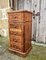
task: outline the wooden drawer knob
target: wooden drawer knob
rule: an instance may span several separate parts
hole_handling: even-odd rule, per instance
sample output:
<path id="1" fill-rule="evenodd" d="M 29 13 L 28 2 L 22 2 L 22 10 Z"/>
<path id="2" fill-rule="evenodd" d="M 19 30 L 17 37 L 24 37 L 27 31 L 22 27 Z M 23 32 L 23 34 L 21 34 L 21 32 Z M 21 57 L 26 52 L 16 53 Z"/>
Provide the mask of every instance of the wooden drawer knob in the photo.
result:
<path id="1" fill-rule="evenodd" d="M 14 48 L 18 48 L 17 47 L 14 43 L 13 46 Z"/>
<path id="2" fill-rule="evenodd" d="M 17 39 L 16 38 L 12 39 L 15 41 L 13 42 L 17 42 Z"/>
<path id="3" fill-rule="evenodd" d="M 14 42 L 17 42 L 16 38 L 15 40 L 14 38 Z"/>
<path id="4" fill-rule="evenodd" d="M 13 27 L 16 28 L 17 28 L 17 26 Z"/>
<path id="5" fill-rule="evenodd" d="M 13 34 L 16 35 L 16 33 Z"/>
<path id="6" fill-rule="evenodd" d="M 18 18 L 16 16 L 13 18 Z"/>

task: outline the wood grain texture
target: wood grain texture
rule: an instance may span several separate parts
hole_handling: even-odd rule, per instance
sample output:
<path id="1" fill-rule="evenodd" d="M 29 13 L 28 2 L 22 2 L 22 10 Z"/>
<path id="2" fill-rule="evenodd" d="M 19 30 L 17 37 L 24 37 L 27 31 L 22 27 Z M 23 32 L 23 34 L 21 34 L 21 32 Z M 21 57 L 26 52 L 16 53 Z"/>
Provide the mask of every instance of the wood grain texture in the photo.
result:
<path id="1" fill-rule="evenodd" d="M 26 56 L 26 52 L 32 48 L 31 44 L 32 34 L 32 13 L 31 13 L 27 11 L 20 11 L 18 12 L 9 12 L 8 15 L 9 20 L 8 21 L 9 25 L 9 29 L 10 43 L 10 49 L 14 51 L 15 52 L 17 51 L 20 52 L 22 53 L 20 54 L 25 53 Z"/>

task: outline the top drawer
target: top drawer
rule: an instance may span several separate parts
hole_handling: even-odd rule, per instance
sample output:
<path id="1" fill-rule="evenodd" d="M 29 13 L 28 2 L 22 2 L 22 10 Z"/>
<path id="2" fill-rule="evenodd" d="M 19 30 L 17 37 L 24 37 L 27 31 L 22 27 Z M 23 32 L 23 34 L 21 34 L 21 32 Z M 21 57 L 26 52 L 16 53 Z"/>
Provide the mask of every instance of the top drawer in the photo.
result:
<path id="1" fill-rule="evenodd" d="M 26 11 L 22 11 L 20 12 L 10 12 L 8 13 L 9 19 L 10 20 L 15 20 L 20 22 L 31 21 L 32 21 L 32 13 Z"/>
<path id="2" fill-rule="evenodd" d="M 22 20 L 22 14 L 20 13 L 10 13 L 9 15 L 9 19 L 12 20 L 17 20 L 15 21 L 19 20 Z"/>

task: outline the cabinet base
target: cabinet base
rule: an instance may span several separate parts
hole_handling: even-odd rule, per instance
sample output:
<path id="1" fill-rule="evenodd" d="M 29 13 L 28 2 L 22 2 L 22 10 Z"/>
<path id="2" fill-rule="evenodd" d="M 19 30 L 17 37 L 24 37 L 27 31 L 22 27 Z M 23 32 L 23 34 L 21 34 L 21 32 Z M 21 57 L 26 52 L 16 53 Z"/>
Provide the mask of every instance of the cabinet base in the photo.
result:
<path id="1" fill-rule="evenodd" d="M 14 50 L 10 48 L 8 49 L 11 51 L 15 52 L 21 56 L 24 57 L 26 57 L 29 52 L 29 50 L 30 52 L 32 48 L 30 47 L 25 53 L 15 50 Z"/>

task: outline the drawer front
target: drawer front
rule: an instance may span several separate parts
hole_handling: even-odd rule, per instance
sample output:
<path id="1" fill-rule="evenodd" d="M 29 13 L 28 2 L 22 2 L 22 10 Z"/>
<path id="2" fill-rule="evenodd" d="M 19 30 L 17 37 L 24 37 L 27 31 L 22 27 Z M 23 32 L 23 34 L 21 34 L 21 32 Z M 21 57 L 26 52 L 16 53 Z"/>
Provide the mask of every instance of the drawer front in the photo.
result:
<path id="1" fill-rule="evenodd" d="M 10 22 L 12 23 L 9 23 L 10 28 L 16 28 L 17 29 L 22 28 L 22 23 L 14 22 L 16 23 Z"/>
<path id="2" fill-rule="evenodd" d="M 18 50 L 23 51 L 23 45 L 22 44 L 17 42 L 16 44 L 14 41 L 9 42 L 13 44 L 10 44 L 10 48 L 15 49 L 13 50 Z"/>
<path id="3" fill-rule="evenodd" d="M 15 43 L 21 43 L 22 45 L 23 41 L 23 37 L 22 36 L 14 35 L 10 35 L 10 41 L 13 41 Z"/>
<path id="4" fill-rule="evenodd" d="M 20 43 L 13 43 L 13 48 L 17 49 L 22 50 L 23 45 Z"/>
<path id="5" fill-rule="evenodd" d="M 10 31 L 10 35 L 15 35 L 22 36 L 24 34 L 22 32 L 18 31 Z"/>
<path id="6" fill-rule="evenodd" d="M 9 34 L 16 34 L 14 35 L 21 34 L 23 31 L 20 29 L 10 28 L 9 30 Z"/>
<path id="7" fill-rule="evenodd" d="M 17 21 L 21 20 L 22 14 L 20 13 L 12 13 L 10 14 L 9 15 L 9 19 L 12 20 L 17 20 L 15 21 L 19 20 Z"/>
<path id="8" fill-rule="evenodd" d="M 11 35 L 10 38 L 10 43 L 11 47 L 15 49 L 22 50 L 23 45 L 22 42 L 23 44 L 22 40 L 23 40 L 21 36 L 19 36 Z"/>

